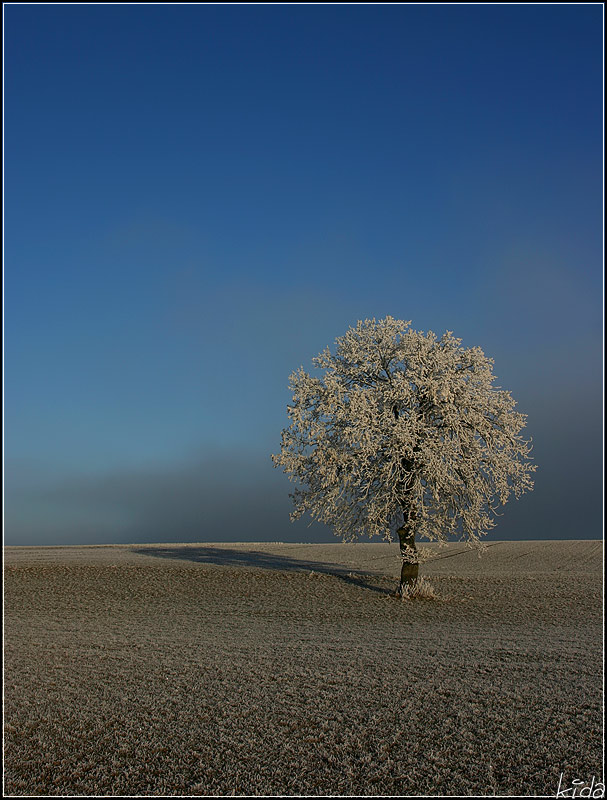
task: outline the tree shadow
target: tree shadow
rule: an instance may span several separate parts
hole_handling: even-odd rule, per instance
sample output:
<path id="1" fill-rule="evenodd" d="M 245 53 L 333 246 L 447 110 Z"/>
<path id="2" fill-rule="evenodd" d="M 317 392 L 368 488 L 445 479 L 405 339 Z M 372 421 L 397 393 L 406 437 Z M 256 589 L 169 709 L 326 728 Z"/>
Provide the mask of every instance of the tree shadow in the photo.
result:
<path id="1" fill-rule="evenodd" d="M 382 578 L 384 574 L 354 569 L 337 564 L 300 559 L 252 550 L 237 550 L 208 546 L 186 547 L 151 547 L 141 546 L 131 548 L 132 552 L 142 555 L 168 559 L 183 560 L 220 566 L 232 567 L 236 566 L 295 572 L 311 572 L 335 576 L 346 583 L 383 594 L 390 594 L 393 590 L 368 582 L 373 578 Z"/>

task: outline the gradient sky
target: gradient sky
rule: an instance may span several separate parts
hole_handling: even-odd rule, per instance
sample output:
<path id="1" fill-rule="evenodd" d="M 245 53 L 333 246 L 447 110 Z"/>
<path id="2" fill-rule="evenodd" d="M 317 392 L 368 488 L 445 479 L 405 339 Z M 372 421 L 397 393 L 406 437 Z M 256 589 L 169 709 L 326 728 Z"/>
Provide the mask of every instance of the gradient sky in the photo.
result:
<path id="1" fill-rule="evenodd" d="M 527 419 L 537 467 L 535 492 L 507 505 L 491 539 L 594 538 L 602 536 L 602 139 L 603 7 L 594 5 L 5 5 L 5 543 L 10 544 L 213 541 L 333 541 L 329 528 L 288 521 L 290 483 L 270 464 L 286 422 L 287 377 L 360 319 L 390 315 L 439 334 L 447 329 L 495 359 L 497 383 L 512 392 Z"/>

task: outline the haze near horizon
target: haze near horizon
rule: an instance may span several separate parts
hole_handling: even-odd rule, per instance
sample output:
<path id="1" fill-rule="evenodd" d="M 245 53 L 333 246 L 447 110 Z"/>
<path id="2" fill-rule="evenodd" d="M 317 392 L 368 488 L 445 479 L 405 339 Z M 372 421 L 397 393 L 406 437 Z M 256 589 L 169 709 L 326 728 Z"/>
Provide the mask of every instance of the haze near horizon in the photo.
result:
<path id="1" fill-rule="evenodd" d="M 538 466 L 534 492 L 508 504 L 488 540 L 602 538 L 603 10 L 599 5 L 358 6 L 52 5 L 4 6 L 5 84 L 5 544 L 15 545 L 247 541 L 335 541 L 330 529 L 289 520 L 291 483 L 270 464 L 287 420 L 288 376 L 361 319 L 390 315 L 441 335 L 446 329 L 494 359 L 497 382 L 517 399 Z"/>

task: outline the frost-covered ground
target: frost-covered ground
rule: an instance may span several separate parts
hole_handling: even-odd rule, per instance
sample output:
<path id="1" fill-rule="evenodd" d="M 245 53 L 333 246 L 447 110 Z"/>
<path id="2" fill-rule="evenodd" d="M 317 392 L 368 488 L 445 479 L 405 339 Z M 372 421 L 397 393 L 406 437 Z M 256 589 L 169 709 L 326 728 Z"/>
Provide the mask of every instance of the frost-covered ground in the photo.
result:
<path id="1" fill-rule="evenodd" d="M 430 578 L 442 599 L 401 602 L 389 596 L 399 571 L 398 547 L 386 544 L 326 545 L 213 544 L 32 548 L 5 548 L 5 793 L 22 795 L 221 794 L 314 795 L 439 795 L 554 795 L 559 781 L 602 779 L 602 543 L 588 541 L 544 542 L 492 543 L 481 559 L 458 544 L 433 550 L 420 572 Z"/>

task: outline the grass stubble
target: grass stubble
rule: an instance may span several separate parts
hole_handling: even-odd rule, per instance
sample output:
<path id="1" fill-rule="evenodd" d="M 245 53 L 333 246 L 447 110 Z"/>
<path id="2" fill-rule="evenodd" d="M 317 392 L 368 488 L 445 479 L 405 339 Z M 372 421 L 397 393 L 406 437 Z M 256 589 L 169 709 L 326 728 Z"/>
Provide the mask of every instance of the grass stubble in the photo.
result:
<path id="1" fill-rule="evenodd" d="M 587 542 L 494 543 L 481 559 L 456 544 L 431 555 L 421 572 L 430 579 L 438 597 L 405 600 L 392 598 L 399 566 L 397 547 L 388 544 L 296 545 L 115 546 L 80 548 L 5 548 L 5 793 L 11 795 L 555 795 L 559 777 L 602 780 L 602 544 Z"/>

